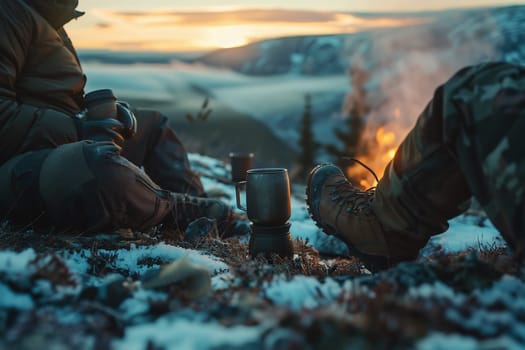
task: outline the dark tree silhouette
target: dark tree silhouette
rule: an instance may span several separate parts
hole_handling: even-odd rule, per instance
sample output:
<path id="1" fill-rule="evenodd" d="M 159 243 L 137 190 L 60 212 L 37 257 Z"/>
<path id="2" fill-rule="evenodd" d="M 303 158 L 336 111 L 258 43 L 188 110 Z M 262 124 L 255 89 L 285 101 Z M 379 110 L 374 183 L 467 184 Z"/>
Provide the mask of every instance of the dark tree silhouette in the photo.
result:
<path id="1" fill-rule="evenodd" d="M 345 98 L 343 112 L 346 117 L 343 127 L 338 127 L 334 129 L 334 135 L 339 142 L 336 144 L 330 144 L 325 146 L 326 152 L 334 157 L 334 163 L 345 171 L 351 166 L 356 165 L 347 159 L 365 155 L 368 153 L 368 142 L 363 141 L 363 136 L 366 124 L 366 118 L 371 109 L 367 101 L 367 94 L 365 86 L 369 76 L 367 71 L 359 67 L 354 67 L 349 71 L 354 91 Z"/>
<path id="2" fill-rule="evenodd" d="M 344 126 L 334 129 L 334 134 L 341 146 L 339 146 L 332 144 L 326 146 L 326 150 L 335 160 L 335 164 L 344 169 L 351 165 L 345 158 L 349 157 L 353 158 L 360 154 L 363 154 L 363 145 L 361 142 L 361 138 L 365 125 L 364 116 L 360 115 L 354 108 L 349 116 L 345 119 Z"/>
<path id="3" fill-rule="evenodd" d="M 315 140 L 312 128 L 311 96 L 308 93 L 305 97 L 305 101 L 304 112 L 301 121 L 301 126 L 299 142 L 300 150 L 300 154 L 298 159 L 298 163 L 300 168 L 298 175 L 299 179 L 305 179 L 308 173 L 313 166 L 315 161 L 316 152 L 319 145 Z"/>

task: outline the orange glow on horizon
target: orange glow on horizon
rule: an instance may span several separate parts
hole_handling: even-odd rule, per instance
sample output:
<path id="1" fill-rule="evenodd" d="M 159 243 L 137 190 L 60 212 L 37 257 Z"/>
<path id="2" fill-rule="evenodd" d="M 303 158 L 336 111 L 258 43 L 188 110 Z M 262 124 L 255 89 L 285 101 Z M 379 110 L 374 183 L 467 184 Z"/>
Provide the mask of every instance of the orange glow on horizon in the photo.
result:
<path id="1" fill-rule="evenodd" d="M 203 42 L 203 46 L 215 47 L 222 48 L 229 48 L 241 46 L 245 45 L 249 43 L 249 39 L 246 35 L 247 31 L 246 28 L 235 26 L 224 26 L 215 28 L 209 31 L 207 38 Z"/>
<path id="2" fill-rule="evenodd" d="M 346 34 L 368 29 L 401 26 L 423 22 L 425 18 L 386 18 L 380 17 L 369 18 L 359 17 L 349 14 L 318 11 L 253 10 L 193 11 L 179 11 L 121 12 L 95 8 L 78 20 L 68 24 L 67 29 L 77 48 L 101 48 L 118 50 L 199 51 L 242 46 L 260 40 L 286 36 L 307 35 Z"/>

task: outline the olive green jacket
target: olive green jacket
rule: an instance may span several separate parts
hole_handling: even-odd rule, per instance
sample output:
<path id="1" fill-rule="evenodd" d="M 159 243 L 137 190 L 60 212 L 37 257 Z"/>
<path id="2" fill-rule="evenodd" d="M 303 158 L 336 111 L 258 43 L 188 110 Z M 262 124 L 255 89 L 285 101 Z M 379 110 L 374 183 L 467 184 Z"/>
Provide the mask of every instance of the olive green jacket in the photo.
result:
<path id="1" fill-rule="evenodd" d="M 56 30 L 35 10 L 23 0 L 1 0 L 0 5 L 0 77 L 0 165 L 15 155 L 32 150 L 53 147 L 66 143 L 77 141 L 78 138 L 73 116 L 81 110 L 85 83 L 86 79 L 74 49 L 64 29 Z"/>

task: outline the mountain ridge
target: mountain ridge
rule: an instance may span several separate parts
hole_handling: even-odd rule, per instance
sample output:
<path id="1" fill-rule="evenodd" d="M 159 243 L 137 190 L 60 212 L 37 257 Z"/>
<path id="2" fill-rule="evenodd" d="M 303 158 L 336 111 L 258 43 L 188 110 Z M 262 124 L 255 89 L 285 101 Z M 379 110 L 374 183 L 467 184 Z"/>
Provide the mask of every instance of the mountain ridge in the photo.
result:
<path id="1" fill-rule="evenodd" d="M 436 32 L 433 43 L 437 42 L 439 35 L 446 34 L 446 28 L 439 28 L 444 26 L 449 28 L 461 26 L 461 24 L 473 17 L 486 17 L 485 21 L 489 22 L 492 15 L 496 16 L 501 12 L 516 13 L 525 12 L 525 6 L 515 5 L 514 6 L 494 7 L 433 12 L 426 14 L 427 22 L 419 24 L 390 28 L 378 28 L 354 33 L 344 34 L 292 36 L 268 39 L 233 48 L 219 49 L 192 60 L 192 62 L 205 64 L 210 66 L 229 69 L 243 74 L 259 76 L 286 74 L 323 75 L 344 73 L 348 66 L 348 59 L 359 47 L 359 41 L 366 41 L 375 36 L 384 36 L 394 32 L 434 27 Z M 503 32 L 509 26 L 500 22 L 499 27 Z"/>

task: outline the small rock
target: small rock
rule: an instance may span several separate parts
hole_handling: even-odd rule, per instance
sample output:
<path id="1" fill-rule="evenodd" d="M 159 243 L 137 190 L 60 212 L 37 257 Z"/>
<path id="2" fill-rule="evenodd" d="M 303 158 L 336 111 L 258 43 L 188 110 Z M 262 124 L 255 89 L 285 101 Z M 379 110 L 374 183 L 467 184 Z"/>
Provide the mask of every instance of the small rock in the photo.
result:
<path id="1" fill-rule="evenodd" d="M 222 238 L 236 237 L 243 236 L 250 234 L 251 230 L 250 226 L 250 222 L 247 220 L 236 220 L 233 226 L 232 227 Z"/>
<path id="2" fill-rule="evenodd" d="M 186 229 L 184 241 L 194 244 L 201 242 L 206 236 L 217 237 L 218 235 L 218 230 L 216 220 L 211 219 L 202 217 L 190 223 Z"/>
<path id="3" fill-rule="evenodd" d="M 154 270 L 144 275 L 142 279 L 142 286 L 147 289 L 156 288 L 160 288 L 180 283 L 182 290 L 191 298 L 199 298 L 208 294 L 211 290 L 211 277 L 209 272 L 205 267 L 193 263 L 185 256 L 157 270 Z"/>

